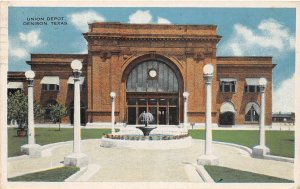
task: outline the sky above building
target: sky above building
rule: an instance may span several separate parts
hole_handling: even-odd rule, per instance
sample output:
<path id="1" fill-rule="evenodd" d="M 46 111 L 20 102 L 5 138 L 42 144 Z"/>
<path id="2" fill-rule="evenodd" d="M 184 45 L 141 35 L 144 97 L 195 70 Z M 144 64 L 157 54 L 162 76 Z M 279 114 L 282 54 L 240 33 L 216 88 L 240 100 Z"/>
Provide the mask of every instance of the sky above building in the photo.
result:
<path id="1" fill-rule="evenodd" d="M 30 53 L 87 53 L 87 44 L 81 33 L 88 31 L 88 23 L 96 21 L 105 22 L 138 23 L 167 24 L 212 24 L 218 26 L 218 33 L 222 38 L 217 47 L 217 56 L 273 56 L 273 64 L 277 64 L 273 71 L 273 112 L 290 112 L 294 110 L 295 39 L 296 19 L 296 10 L 292 8 L 184 8 L 151 8 L 149 7 L 137 8 L 72 8 L 11 7 L 9 10 L 9 71 L 25 71 L 31 68 L 25 62 L 30 59 Z"/>

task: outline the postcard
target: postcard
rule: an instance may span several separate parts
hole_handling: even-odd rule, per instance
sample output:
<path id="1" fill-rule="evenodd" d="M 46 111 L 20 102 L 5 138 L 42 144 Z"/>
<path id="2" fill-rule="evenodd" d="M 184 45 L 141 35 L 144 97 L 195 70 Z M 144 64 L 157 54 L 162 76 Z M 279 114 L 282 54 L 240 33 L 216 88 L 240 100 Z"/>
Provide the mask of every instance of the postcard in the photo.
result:
<path id="1" fill-rule="evenodd" d="M 247 187 L 270 188 L 299 188 L 299 149 L 298 116 L 299 110 L 297 96 L 297 69 L 296 61 L 299 56 L 296 52 L 299 2 L 233 2 L 225 3 L 197 1 L 172 3 L 132 2 L 68 2 L 64 3 L 7 1 L 1 3 L 1 111 L 2 134 L 1 139 L 1 184 L 4 188 L 23 187 L 71 187 L 152 188 Z"/>

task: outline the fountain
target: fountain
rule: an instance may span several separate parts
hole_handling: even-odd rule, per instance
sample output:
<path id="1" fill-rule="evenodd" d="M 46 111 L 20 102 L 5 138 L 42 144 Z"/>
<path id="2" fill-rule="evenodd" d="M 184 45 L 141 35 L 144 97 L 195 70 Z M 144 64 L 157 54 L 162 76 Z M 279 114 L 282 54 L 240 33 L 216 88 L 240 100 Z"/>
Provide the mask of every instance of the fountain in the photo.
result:
<path id="1" fill-rule="evenodd" d="M 136 128 L 142 131 L 144 135 L 145 136 L 149 136 L 149 135 L 152 130 L 158 128 L 156 127 L 152 127 L 148 126 L 148 124 L 153 122 L 154 121 L 154 117 L 153 116 L 150 112 L 145 112 L 144 110 L 144 112 L 140 114 L 139 118 L 141 121 L 141 122 L 145 124 L 145 126 L 141 126 L 137 127 Z"/>
<path id="2" fill-rule="evenodd" d="M 176 149 L 187 148 L 192 145 L 192 138 L 188 134 L 185 129 L 180 128 L 176 127 L 170 127 L 166 126 L 160 127 L 149 126 L 149 123 L 152 123 L 154 121 L 154 117 L 151 113 L 147 112 L 142 112 L 139 117 L 140 121 L 145 124 L 144 126 L 132 127 L 129 126 L 122 128 L 117 132 L 113 134 L 112 133 L 108 134 L 104 134 L 101 140 L 101 146 L 107 148 L 118 148 L 141 149 L 161 150 L 172 149 Z M 155 128 L 155 134 L 150 134 Z M 143 133 L 142 135 L 137 129 L 141 130 Z"/>

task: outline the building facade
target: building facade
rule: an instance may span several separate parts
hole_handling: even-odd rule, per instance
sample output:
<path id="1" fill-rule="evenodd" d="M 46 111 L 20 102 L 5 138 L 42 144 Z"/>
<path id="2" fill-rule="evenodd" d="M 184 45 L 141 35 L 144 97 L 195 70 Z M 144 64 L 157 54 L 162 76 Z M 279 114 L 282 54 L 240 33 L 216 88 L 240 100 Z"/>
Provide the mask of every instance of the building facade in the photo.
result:
<path id="1" fill-rule="evenodd" d="M 111 99 L 110 95 L 112 91 L 116 93 L 115 108 L 116 122 L 130 124 L 140 124 L 138 117 L 144 111 L 153 113 L 155 120 L 153 124 L 162 125 L 177 125 L 183 122 L 183 92 L 188 92 L 188 123 L 205 123 L 205 82 L 203 76 L 203 66 L 210 63 L 214 66 L 214 73 L 212 85 L 212 122 L 222 125 L 258 124 L 260 112 L 260 90 L 258 80 L 264 76 L 268 82 L 266 90 L 266 125 L 272 125 L 272 70 L 275 66 L 272 62 L 272 57 L 216 57 L 217 45 L 221 38 L 217 33 L 217 26 L 211 25 L 165 25 L 143 24 L 99 23 L 91 23 L 89 27 L 89 32 L 83 34 L 88 43 L 88 53 L 83 55 L 75 54 L 31 54 L 31 60 L 26 61 L 36 73 L 34 91 L 34 99 L 46 107 L 49 103 L 60 103 L 70 108 L 70 117 L 63 121 L 72 122 L 73 85 L 71 61 L 75 59 L 82 61 L 83 65 L 81 81 L 81 117 L 84 124 L 104 124 L 111 121 Z"/>

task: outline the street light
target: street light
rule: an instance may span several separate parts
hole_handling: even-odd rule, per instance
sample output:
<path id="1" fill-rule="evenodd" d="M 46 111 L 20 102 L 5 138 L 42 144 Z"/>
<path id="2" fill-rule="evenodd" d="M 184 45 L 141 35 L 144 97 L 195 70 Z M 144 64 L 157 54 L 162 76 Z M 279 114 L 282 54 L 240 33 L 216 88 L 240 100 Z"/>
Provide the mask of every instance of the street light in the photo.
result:
<path id="1" fill-rule="evenodd" d="M 41 146 L 37 144 L 35 144 L 35 139 L 34 120 L 34 113 L 33 94 L 33 86 L 35 74 L 32 70 L 29 70 L 25 72 L 25 76 L 28 82 L 28 144 L 21 146 L 21 152 L 28 155 L 32 157 L 37 157 L 41 156 Z"/>
<path id="2" fill-rule="evenodd" d="M 252 151 L 252 156 L 258 158 L 264 158 L 265 155 L 270 153 L 270 149 L 265 145 L 265 92 L 267 84 L 267 79 L 262 77 L 262 78 L 259 79 L 259 84 L 261 96 L 261 107 L 259 123 L 260 133 L 260 141 L 259 145 L 254 147 Z"/>
<path id="3" fill-rule="evenodd" d="M 214 70 L 214 68 L 212 64 L 206 64 L 203 69 L 204 78 L 206 87 L 206 100 L 205 119 L 205 129 L 206 133 L 205 146 L 205 153 L 198 158 L 197 163 L 201 165 L 217 165 L 219 162 L 218 158 L 212 154 L 212 125 L 211 116 L 212 96 L 212 81 Z"/>
<path id="4" fill-rule="evenodd" d="M 184 100 L 184 130 L 187 131 L 188 113 L 187 115 L 188 109 L 188 98 L 189 94 L 188 92 L 184 92 L 183 94 Z"/>
<path id="5" fill-rule="evenodd" d="M 81 130 L 80 125 L 81 121 L 80 120 L 81 116 L 80 109 L 80 78 L 82 66 L 82 64 L 80 60 L 73 60 L 71 63 L 71 68 L 73 69 L 74 83 L 74 117 L 73 115 L 74 121 L 74 132 L 73 149 L 73 153 L 69 155 L 64 158 L 64 165 L 68 166 L 72 166 L 81 167 L 86 166 L 88 163 L 88 158 L 85 154 L 81 153 L 81 148 L 80 144 L 81 140 Z"/>
<path id="6" fill-rule="evenodd" d="M 113 134 L 115 134 L 115 114 L 114 116 L 115 108 L 115 100 L 116 94 L 115 92 L 111 92 L 110 95 L 112 100 L 112 104 L 111 119 L 112 133 Z"/>

